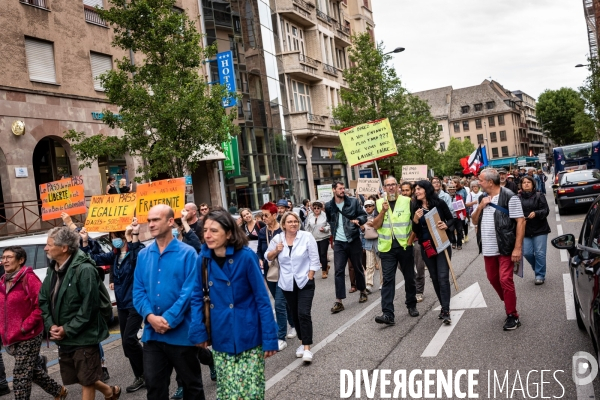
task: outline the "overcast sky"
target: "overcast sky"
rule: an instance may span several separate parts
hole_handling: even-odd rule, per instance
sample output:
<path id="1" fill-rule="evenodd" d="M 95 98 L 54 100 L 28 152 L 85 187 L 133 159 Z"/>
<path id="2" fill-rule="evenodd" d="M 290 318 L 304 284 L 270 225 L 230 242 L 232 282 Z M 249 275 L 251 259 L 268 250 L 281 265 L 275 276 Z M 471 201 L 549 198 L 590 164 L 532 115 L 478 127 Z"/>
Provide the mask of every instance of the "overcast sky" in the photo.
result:
<path id="1" fill-rule="evenodd" d="M 478 85 L 489 76 L 511 91 L 520 90 L 536 98 L 546 89 L 558 89 L 562 87 L 579 88 L 587 74 L 586 68 L 573 68 L 578 63 L 585 64 L 589 49 L 582 0 L 372 0 L 375 23 L 375 33 L 377 41 L 383 41 L 388 52 L 399 46 L 407 48 L 403 53 L 393 55 L 394 65 L 406 88 L 412 92 L 427 90 L 450 85 L 456 88 Z"/>

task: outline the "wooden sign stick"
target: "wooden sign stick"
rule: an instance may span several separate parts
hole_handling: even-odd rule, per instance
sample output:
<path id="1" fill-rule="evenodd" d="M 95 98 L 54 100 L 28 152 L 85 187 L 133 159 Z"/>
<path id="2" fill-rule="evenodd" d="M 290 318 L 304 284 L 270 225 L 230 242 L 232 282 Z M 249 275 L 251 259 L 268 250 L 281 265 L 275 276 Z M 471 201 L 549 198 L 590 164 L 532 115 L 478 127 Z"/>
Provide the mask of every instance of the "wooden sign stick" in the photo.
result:
<path id="1" fill-rule="evenodd" d="M 456 291 L 460 291 L 459 287 L 458 286 L 454 271 L 453 270 L 452 264 L 446 249 L 444 249 L 444 253 L 447 261 L 448 263 L 449 269 L 452 276 L 453 281 Z"/>

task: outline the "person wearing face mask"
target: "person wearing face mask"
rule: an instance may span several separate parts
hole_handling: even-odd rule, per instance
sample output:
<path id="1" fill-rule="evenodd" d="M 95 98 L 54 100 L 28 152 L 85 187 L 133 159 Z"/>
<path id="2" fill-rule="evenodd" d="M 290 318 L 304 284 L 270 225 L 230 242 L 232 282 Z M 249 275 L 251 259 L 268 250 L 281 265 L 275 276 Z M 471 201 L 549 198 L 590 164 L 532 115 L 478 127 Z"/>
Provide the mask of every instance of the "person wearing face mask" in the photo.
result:
<path id="1" fill-rule="evenodd" d="M 84 227 L 79 233 L 81 237 L 81 250 L 89 255 L 97 265 L 110 265 L 110 289 L 115 291 L 123 350 L 130 363 L 135 378 L 132 384 L 125 389 L 129 394 L 145 387 L 143 360 L 143 351 L 136 334 L 142 327 L 142 318 L 133 306 L 133 285 L 134 273 L 137 263 L 138 253 L 145 247 L 139 240 L 139 234 L 140 226 L 134 217 L 132 223 L 123 231 L 111 232 L 110 236 L 114 251 L 108 253 L 94 254 L 91 250 L 94 246 Z"/>

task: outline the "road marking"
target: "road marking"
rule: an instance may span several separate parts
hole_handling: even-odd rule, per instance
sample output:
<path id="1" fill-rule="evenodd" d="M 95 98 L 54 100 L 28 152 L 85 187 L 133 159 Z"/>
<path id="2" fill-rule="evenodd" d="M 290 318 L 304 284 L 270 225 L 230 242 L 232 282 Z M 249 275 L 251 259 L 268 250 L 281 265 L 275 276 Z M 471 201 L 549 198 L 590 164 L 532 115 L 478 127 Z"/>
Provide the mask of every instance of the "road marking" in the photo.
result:
<path id="1" fill-rule="evenodd" d="M 371 311 L 381 303 L 381 298 L 371 304 L 362 311 L 316 345 L 311 348 L 311 351 L 314 355 L 329 343 L 333 341 L 346 330 Z M 303 359 L 296 359 L 296 360 L 269 379 L 266 383 L 265 391 L 269 389 L 276 384 L 301 365 L 303 364 Z M 396 290 L 400 289 L 405 284 L 405 280 L 396 285 Z"/>
<path id="2" fill-rule="evenodd" d="M 590 400 L 595 399 L 594 389 L 593 382 L 584 385 L 580 385 L 576 384 L 577 399 L 580 400 L 586 399 Z M 584 362 L 580 360 L 578 364 L 583 364 Z M 576 367 L 580 369 L 580 366 Z"/>
<path id="3" fill-rule="evenodd" d="M 427 347 L 421 355 L 421 357 L 436 357 L 443 346 L 456 326 L 456 325 L 465 311 L 463 310 L 456 311 L 451 311 L 450 313 L 452 321 L 452 325 L 442 325 L 437 332 Z"/>
<path id="4" fill-rule="evenodd" d="M 555 213 L 558 213 L 558 207 L 559 206 L 555 205 Z"/>
<path id="5" fill-rule="evenodd" d="M 453 297 L 451 298 L 450 305 L 450 309 L 458 309 L 481 308 L 486 308 L 487 306 L 479 285 L 476 281 L 476 283 L 458 293 Z M 434 309 L 437 310 L 441 310 L 441 305 Z"/>
<path id="6" fill-rule="evenodd" d="M 560 249 L 562 250 L 559 250 L 560 254 L 561 262 L 568 262 L 569 260 L 569 258 L 567 250 L 563 249 Z M 557 232 L 558 236 L 564 235 L 563 234 L 563 232 L 562 225 L 558 224 L 557 227 Z"/>
<path id="7" fill-rule="evenodd" d="M 576 320 L 576 316 L 574 306 L 574 299 L 572 282 L 570 274 L 563 274 L 563 280 L 564 290 L 565 302 L 566 308 L 567 320 Z"/>
<path id="8" fill-rule="evenodd" d="M 558 213 L 554 216 L 556 216 L 556 221 L 559 222 L 560 222 L 560 216 Z"/>

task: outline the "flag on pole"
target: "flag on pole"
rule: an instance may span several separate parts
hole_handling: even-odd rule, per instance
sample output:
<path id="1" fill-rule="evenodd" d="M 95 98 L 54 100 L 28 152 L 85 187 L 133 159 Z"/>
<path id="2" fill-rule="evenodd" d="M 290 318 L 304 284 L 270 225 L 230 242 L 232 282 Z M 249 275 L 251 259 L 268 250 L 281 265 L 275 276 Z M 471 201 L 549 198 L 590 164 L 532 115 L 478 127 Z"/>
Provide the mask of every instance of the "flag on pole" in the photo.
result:
<path id="1" fill-rule="evenodd" d="M 477 175 L 481 167 L 487 166 L 488 162 L 486 150 L 484 146 L 479 145 L 477 149 L 468 157 L 461 159 L 461 164 L 464 168 L 463 173 L 466 174 L 472 174 Z M 464 161 L 466 158 L 466 162 Z"/>

